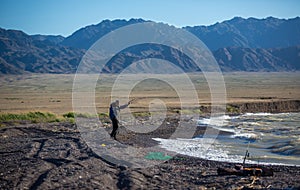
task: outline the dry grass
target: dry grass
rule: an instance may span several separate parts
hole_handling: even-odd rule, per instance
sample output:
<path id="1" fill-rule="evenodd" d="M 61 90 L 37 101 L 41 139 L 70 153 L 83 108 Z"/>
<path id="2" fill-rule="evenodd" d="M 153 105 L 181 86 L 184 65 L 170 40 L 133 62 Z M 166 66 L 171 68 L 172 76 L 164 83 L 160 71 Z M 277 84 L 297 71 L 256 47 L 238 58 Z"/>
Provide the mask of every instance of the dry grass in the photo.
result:
<path id="1" fill-rule="evenodd" d="M 0 113 L 20 113 L 36 111 L 45 112 L 49 112 L 61 115 L 72 111 L 72 90 L 74 75 L 37 74 L 35 75 L 6 75 L 0 76 Z M 225 73 L 224 76 L 227 93 L 227 102 L 243 102 L 264 101 L 288 99 L 300 99 L 300 75 L 297 73 Z M 148 110 L 149 105 L 154 98 L 166 102 L 167 106 L 174 109 L 180 107 L 180 103 L 176 91 L 169 85 L 159 80 L 147 79 L 137 84 L 132 90 L 130 94 L 130 98 L 137 98 L 135 102 L 130 106 L 133 111 L 143 111 Z M 117 75 L 105 75 L 98 81 L 96 89 L 96 106 L 98 112 L 107 112 L 107 108 L 111 99 L 111 87 Z M 200 74 L 191 74 L 190 77 L 195 84 L 201 105 L 210 103 L 210 91 L 204 76 Z M 185 89 L 184 83 L 180 83 L 180 76 L 176 75 L 168 76 L 170 80 L 176 80 L 179 88 Z M 126 90 L 134 81 L 132 77 L 133 81 L 122 79 L 125 82 L 121 90 Z"/>

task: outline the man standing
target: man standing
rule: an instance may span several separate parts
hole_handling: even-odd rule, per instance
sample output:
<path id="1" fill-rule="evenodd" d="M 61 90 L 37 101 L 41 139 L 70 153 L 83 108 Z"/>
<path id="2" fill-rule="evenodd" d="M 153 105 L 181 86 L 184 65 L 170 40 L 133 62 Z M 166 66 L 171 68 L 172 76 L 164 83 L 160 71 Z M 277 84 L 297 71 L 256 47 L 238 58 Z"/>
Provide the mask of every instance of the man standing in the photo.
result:
<path id="1" fill-rule="evenodd" d="M 112 132 L 111 132 L 110 136 L 116 140 L 116 136 L 117 130 L 119 126 L 118 125 L 119 121 L 118 120 L 118 114 L 120 111 L 120 110 L 125 108 L 129 105 L 131 101 L 130 100 L 127 104 L 120 106 L 119 105 L 119 100 L 117 100 L 113 102 L 110 105 L 109 112 L 109 116 L 112 122 L 113 128 Z"/>

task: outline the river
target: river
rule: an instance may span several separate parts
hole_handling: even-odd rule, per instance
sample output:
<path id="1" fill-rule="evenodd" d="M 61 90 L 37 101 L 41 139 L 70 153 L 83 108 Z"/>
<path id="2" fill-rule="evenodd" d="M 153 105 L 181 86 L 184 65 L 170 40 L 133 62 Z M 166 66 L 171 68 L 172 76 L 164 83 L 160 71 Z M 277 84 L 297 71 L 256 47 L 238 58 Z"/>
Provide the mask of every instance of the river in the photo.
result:
<path id="1" fill-rule="evenodd" d="M 221 118 L 202 118 L 197 121 L 197 127 L 201 127 L 216 128 L 222 131 L 227 131 L 226 135 L 219 135 L 215 138 L 206 135 L 200 136 L 190 139 L 163 139 L 155 138 L 155 140 L 159 141 L 161 147 L 173 152 L 191 156 L 199 157 L 205 159 L 241 163 L 245 156 L 246 150 L 248 150 L 249 154 L 246 159 L 246 163 L 250 163 L 254 164 L 258 163 L 263 164 L 300 165 L 300 113 L 280 113 L 276 114 L 266 113 L 246 113 L 246 114 L 235 116 L 228 116 L 226 115 Z M 222 119 L 225 122 L 218 122 Z"/>

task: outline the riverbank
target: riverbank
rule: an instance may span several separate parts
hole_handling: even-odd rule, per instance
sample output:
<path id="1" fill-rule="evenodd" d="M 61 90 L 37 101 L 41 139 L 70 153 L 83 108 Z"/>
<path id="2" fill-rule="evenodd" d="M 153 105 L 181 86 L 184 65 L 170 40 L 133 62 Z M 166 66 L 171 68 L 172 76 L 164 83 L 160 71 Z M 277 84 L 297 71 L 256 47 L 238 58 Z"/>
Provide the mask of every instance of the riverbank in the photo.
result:
<path id="1" fill-rule="evenodd" d="M 253 102 L 247 103 L 229 103 L 228 106 L 229 108 L 232 107 L 234 112 L 234 110 L 237 110 L 239 114 L 240 113 L 259 113 L 257 112 L 266 113 L 280 113 L 295 112 L 299 112 L 300 110 L 300 100 L 276 100 L 272 101 L 268 100 L 270 101 Z"/>
<path id="2" fill-rule="evenodd" d="M 255 113 L 281 113 L 296 112 L 300 112 L 300 100 L 278 100 L 270 98 L 264 99 L 266 98 L 262 98 L 260 99 L 255 101 L 245 102 L 228 102 L 226 106 L 226 112 L 224 109 L 224 113 L 231 115 L 232 114 Z M 200 106 L 200 110 L 202 114 L 206 114 L 210 113 L 211 108 L 210 104 L 203 104 Z"/>
<path id="3" fill-rule="evenodd" d="M 93 189 L 205 189 L 296 189 L 300 188 L 300 171 L 299 167 L 291 166 L 271 166 L 274 171 L 274 176 L 268 177 L 259 177 L 255 179 L 249 176 L 219 176 L 217 173 L 217 168 L 222 167 L 228 167 L 232 168 L 235 164 L 223 162 L 210 161 L 197 158 L 180 155 L 176 155 L 170 160 L 148 168 L 134 169 L 109 164 L 91 150 L 83 140 L 75 124 L 63 122 L 59 123 L 19 124 L 0 128 L 0 165 L 0 189 Z M 121 131 L 118 136 L 120 142 L 142 147 L 150 144 L 146 138 L 132 138 Z M 170 120 L 167 124 L 174 127 L 176 120 Z M 168 135 L 169 131 L 157 131 L 158 133 L 163 132 L 161 136 Z"/>

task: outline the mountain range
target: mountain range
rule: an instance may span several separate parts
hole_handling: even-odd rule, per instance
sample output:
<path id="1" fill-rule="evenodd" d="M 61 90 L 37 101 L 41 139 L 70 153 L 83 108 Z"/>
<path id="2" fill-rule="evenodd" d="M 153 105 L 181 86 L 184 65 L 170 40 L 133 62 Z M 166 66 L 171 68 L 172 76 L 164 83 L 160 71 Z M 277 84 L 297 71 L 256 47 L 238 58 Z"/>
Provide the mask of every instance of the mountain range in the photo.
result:
<path id="1" fill-rule="evenodd" d="M 236 18 L 209 26 L 189 26 L 182 28 L 192 33 L 204 42 L 212 52 L 222 71 L 300 71 L 300 17 L 289 19 L 281 19 L 270 17 L 263 19 L 234 17 Z M 131 24 L 148 22 L 142 19 L 132 19 L 128 20 L 105 20 L 96 25 L 87 26 L 76 31 L 71 35 L 67 37 L 50 35 L 29 35 L 21 31 L 15 30 L 8 30 L 0 28 L 0 73 L 5 74 L 40 73 L 75 73 L 78 65 L 82 57 L 87 50 L 93 43 L 106 34 L 118 28 Z M 103 71 L 109 73 L 117 73 L 119 72 L 134 61 L 146 58 L 145 55 L 152 58 L 166 59 L 181 66 L 187 72 L 193 72 L 198 70 L 188 59 L 184 59 L 175 52 L 165 46 L 149 45 L 134 47 L 120 53 L 114 57 L 114 61 L 110 61 L 108 65 Z M 149 65 L 143 63 L 138 66 L 146 70 L 149 69 Z"/>

